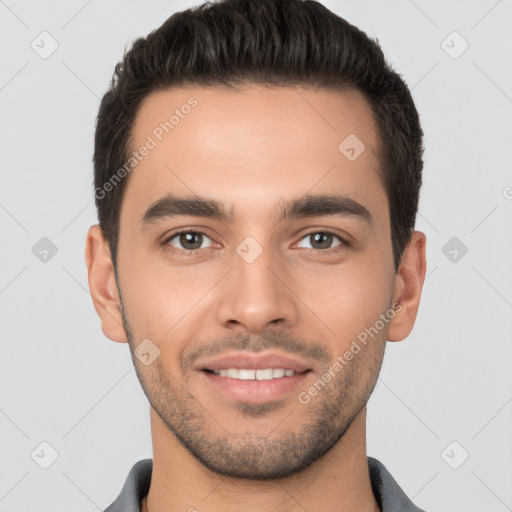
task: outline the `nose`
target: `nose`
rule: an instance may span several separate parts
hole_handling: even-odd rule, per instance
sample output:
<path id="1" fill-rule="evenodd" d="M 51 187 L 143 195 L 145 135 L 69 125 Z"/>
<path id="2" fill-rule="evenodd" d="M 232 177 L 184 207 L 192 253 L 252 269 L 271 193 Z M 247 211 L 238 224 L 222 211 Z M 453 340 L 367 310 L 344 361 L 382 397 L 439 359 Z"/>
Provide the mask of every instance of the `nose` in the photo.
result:
<path id="1" fill-rule="evenodd" d="M 254 261 L 245 257 L 243 252 L 234 252 L 232 260 L 232 269 L 223 281 L 217 308 L 217 319 L 222 326 L 228 328 L 241 328 L 245 331 L 253 333 L 261 332 L 268 324 L 279 324 L 283 327 L 291 327 L 297 323 L 299 298 L 293 292 L 293 276 L 285 269 L 285 264 L 273 255 L 271 249 L 261 247 L 262 251 Z M 254 251 L 254 246 L 249 248 Z"/>

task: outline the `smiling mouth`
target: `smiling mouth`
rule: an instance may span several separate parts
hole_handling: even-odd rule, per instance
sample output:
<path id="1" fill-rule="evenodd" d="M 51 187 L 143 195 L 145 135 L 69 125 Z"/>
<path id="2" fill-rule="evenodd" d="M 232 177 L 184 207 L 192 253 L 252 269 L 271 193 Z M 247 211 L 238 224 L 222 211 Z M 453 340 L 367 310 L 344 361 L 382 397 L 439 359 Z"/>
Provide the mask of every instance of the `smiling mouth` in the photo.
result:
<path id="1" fill-rule="evenodd" d="M 311 370 L 307 370 L 303 372 L 296 372 L 292 369 L 278 368 L 253 369 L 226 368 L 217 370 L 204 369 L 206 372 L 223 377 L 242 380 L 253 380 L 262 381 L 278 379 L 286 377 L 291 377 L 297 374 L 309 372 Z"/>
<path id="2" fill-rule="evenodd" d="M 290 368 L 220 368 L 213 369 L 204 368 L 199 372 L 205 378 L 204 382 L 214 391 L 237 402 L 254 403 L 266 403 L 275 402 L 286 397 L 292 398 L 291 393 L 303 384 L 312 370 L 308 369 L 304 370 L 296 368 L 297 372 Z"/>

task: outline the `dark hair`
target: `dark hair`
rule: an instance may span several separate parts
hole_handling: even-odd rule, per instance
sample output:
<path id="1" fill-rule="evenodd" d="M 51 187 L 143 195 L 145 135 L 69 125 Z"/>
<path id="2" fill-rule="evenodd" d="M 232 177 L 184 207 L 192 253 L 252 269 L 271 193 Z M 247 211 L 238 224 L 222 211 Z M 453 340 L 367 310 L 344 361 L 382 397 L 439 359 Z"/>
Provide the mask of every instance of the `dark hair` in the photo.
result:
<path id="1" fill-rule="evenodd" d="M 335 89 L 356 88 L 365 96 L 372 108 L 380 141 L 381 177 L 388 196 L 395 272 L 414 228 L 422 179 L 423 133 L 410 91 L 401 77 L 386 61 L 378 42 L 319 3 L 311 0 L 221 0 L 214 3 L 209 2 L 173 15 L 145 38 L 138 38 L 116 67 L 109 89 L 102 99 L 96 123 L 94 158 L 94 182 L 96 203 L 101 230 L 110 247 L 113 264 L 116 269 L 121 203 L 129 177 L 112 182 L 116 172 L 126 165 L 132 145 L 132 129 L 141 102 L 153 91 L 172 86 L 225 86 L 229 88 L 250 83 L 278 86 L 316 86 Z"/>

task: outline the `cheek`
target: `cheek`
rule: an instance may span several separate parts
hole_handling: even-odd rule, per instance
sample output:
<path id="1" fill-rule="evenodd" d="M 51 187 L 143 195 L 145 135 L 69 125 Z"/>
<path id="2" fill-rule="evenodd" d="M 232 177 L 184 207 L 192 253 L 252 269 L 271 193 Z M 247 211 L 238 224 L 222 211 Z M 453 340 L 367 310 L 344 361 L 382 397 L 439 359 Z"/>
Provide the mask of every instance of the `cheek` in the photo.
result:
<path id="1" fill-rule="evenodd" d="M 130 255 L 119 259 L 119 277 L 122 291 L 123 299 L 127 306 L 131 321 L 134 325 L 160 336 L 164 335 L 180 318 L 184 317 L 199 299 L 215 282 L 211 271 L 204 266 L 173 266 L 166 260 L 163 248 L 161 253 L 156 251 L 150 254 L 146 251 L 133 249 L 138 246 L 134 243 L 125 246 L 119 254 Z"/>
<path id="2" fill-rule="evenodd" d="M 315 283 L 302 287 L 302 297 L 304 301 L 328 328 L 327 334 L 334 339 L 338 351 L 345 347 L 365 329 L 375 324 L 380 314 L 385 312 L 389 305 L 391 289 L 391 277 L 389 270 L 385 270 L 377 260 L 371 264 L 362 262 L 358 264 L 345 267 L 341 266 L 336 270 L 318 275 L 309 283 Z M 308 314 L 312 322 L 318 321 L 316 316 Z"/>

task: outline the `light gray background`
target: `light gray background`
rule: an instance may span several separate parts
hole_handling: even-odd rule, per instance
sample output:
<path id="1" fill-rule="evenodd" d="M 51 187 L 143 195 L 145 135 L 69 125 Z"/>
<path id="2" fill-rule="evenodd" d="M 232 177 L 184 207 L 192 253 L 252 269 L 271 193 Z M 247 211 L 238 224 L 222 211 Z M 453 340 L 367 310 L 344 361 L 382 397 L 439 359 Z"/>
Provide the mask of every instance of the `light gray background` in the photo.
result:
<path id="1" fill-rule="evenodd" d="M 116 498 L 134 462 L 152 456 L 148 404 L 135 375 L 127 345 L 111 342 L 102 333 L 88 290 L 84 250 L 86 230 L 97 221 L 92 190 L 92 161 L 94 124 L 100 100 L 126 44 L 160 25 L 170 14 L 201 2 L 154 1 L 0 1 L 0 133 L 1 147 L 0 220 L 2 245 L 0 271 L 0 310 L 2 330 L 0 436 L 0 512 L 101 511 Z M 512 377 L 511 373 L 512 293 L 512 143 L 512 0 L 452 1 L 399 0 L 378 2 L 329 0 L 324 4 L 379 40 L 388 57 L 409 84 L 421 116 L 426 146 L 423 190 L 417 227 L 427 235 L 428 268 L 419 315 L 412 335 L 402 343 L 389 343 L 381 376 L 369 406 L 368 453 L 380 459 L 419 506 L 430 511 L 512 511 Z M 44 60 L 30 46 L 43 30 L 49 32 L 60 47 Z M 43 264 L 31 250 L 42 237 L 48 237 L 58 248 L 57 254 Z M 467 246 L 468 252 L 454 263 L 443 252 L 443 247 L 454 236 Z M 36 450 L 42 460 L 51 453 L 39 445 L 46 440 L 59 454 L 58 459 L 44 470 L 30 456 Z M 458 59 L 448 55 L 461 49 L 463 41 L 454 36 L 441 43 L 456 30 L 470 46 Z M 450 467 L 461 462 L 465 450 L 470 456 L 457 470 Z"/>

